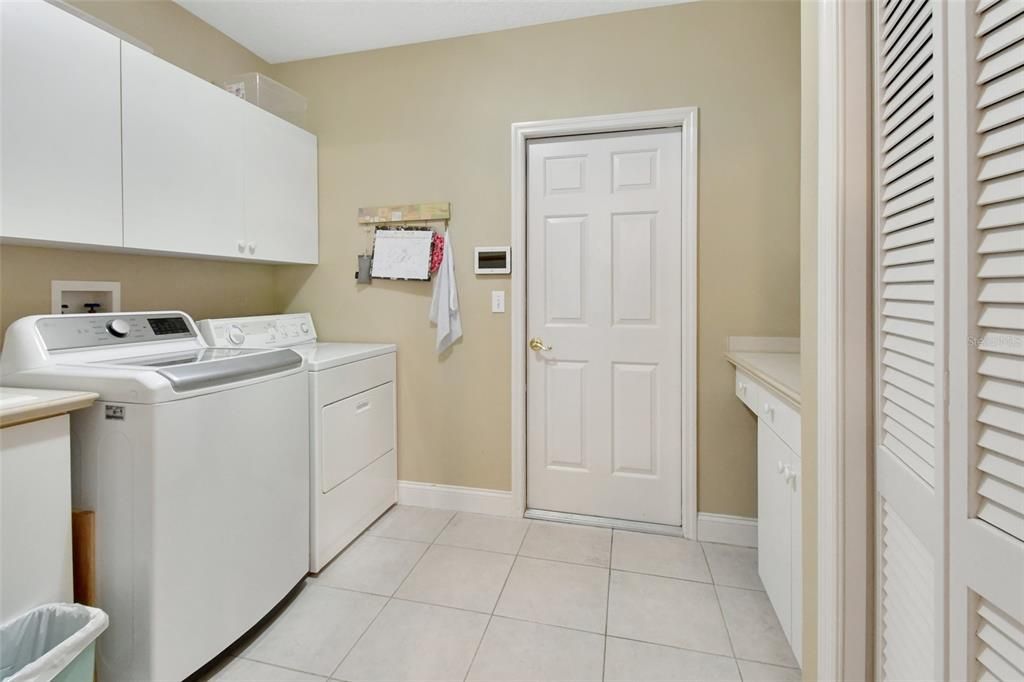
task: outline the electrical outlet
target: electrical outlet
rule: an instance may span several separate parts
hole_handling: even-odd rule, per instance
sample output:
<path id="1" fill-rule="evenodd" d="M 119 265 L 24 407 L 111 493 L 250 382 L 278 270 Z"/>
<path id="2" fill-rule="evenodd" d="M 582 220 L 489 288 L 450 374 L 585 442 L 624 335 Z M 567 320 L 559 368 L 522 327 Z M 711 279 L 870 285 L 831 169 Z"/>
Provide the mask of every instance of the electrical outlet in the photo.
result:
<path id="1" fill-rule="evenodd" d="M 492 313 L 505 313 L 505 291 L 491 291 L 491 309 Z"/>

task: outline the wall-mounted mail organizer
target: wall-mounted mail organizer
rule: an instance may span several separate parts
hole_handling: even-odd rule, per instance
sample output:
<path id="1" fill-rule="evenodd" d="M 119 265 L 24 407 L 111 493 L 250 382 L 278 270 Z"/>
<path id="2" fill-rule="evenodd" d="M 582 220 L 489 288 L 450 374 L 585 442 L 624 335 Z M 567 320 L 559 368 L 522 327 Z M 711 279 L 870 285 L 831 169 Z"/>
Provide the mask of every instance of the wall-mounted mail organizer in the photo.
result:
<path id="1" fill-rule="evenodd" d="M 434 259 L 435 239 L 434 226 L 440 226 L 447 232 L 451 211 L 450 202 L 434 202 L 429 203 L 360 208 L 358 214 L 358 222 L 365 230 L 367 243 L 363 254 L 358 257 L 357 282 L 369 284 L 373 279 L 420 281 L 429 281 Z"/>

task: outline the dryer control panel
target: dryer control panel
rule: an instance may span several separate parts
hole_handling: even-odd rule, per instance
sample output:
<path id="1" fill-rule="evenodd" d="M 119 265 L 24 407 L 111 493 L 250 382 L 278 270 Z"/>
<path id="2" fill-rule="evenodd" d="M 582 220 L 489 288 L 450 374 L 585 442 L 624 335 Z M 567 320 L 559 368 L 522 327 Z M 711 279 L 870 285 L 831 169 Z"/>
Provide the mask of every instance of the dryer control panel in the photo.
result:
<path id="1" fill-rule="evenodd" d="M 199 329 L 206 341 L 212 346 L 243 347 L 287 347 L 316 341 L 316 333 L 310 313 L 289 314 L 203 320 L 199 322 Z"/>

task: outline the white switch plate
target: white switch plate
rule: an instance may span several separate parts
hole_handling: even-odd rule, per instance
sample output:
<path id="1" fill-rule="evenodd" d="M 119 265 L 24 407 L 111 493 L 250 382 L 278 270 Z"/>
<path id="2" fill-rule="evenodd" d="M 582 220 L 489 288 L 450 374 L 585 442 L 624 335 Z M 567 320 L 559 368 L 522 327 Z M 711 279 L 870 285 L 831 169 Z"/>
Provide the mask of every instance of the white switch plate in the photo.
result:
<path id="1" fill-rule="evenodd" d="M 505 291 L 491 291 L 491 313 L 505 313 Z"/>

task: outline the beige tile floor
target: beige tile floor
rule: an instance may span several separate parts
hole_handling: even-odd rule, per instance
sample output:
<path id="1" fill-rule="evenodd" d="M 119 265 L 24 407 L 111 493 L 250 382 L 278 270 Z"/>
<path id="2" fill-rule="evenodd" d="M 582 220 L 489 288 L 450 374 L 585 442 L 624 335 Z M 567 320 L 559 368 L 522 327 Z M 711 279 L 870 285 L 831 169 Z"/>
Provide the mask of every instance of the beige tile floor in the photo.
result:
<path id="1" fill-rule="evenodd" d="M 800 680 L 799 670 L 757 575 L 755 550 L 631 532 L 396 506 L 275 613 L 267 623 L 240 643 L 205 677 L 210 680 L 392 682 L 409 680 L 538 681 Z"/>

